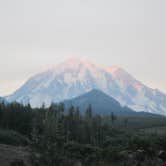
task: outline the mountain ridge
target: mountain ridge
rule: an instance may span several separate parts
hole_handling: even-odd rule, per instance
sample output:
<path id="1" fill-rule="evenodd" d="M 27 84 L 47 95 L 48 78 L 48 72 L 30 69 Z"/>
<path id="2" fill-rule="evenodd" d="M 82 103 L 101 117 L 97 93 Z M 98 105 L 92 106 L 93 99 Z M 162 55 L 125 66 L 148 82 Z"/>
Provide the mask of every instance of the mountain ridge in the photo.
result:
<path id="1" fill-rule="evenodd" d="M 84 113 L 90 105 L 94 114 L 109 115 L 111 115 L 111 113 L 122 116 L 157 116 L 157 115 L 149 113 L 143 112 L 136 112 L 126 106 L 122 107 L 118 101 L 99 90 L 95 89 L 84 94 L 72 99 L 66 100 L 62 102 L 64 104 L 65 108 L 65 110 L 67 110 L 72 106 L 74 106 L 76 108 L 78 107 L 81 113 Z"/>
<path id="2" fill-rule="evenodd" d="M 119 115 L 119 114 L 123 114 L 123 107 L 121 107 L 120 103 L 111 97 L 99 90 L 95 89 L 92 90 L 84 94 L 74 98 L 67 100 L 65 100 L 61 103 L 64 103 L 65 109 L 66 110 L 68 110 L 71 106 L 78 107 L 81 113 L 85 112 L 88 107 L 91 106 L 94 114 L 103 114 L 101 115 L 115 113 Z M 129 115 L 127 114 L 137 113 L 129 109 L 126 109 L 124 112 L 124 114 Z"/>
<path id="3" fill-rule="evenodd" d="M 40 107 L 44 102 L 48 106 L 53 102 L 58 102 L 76 97 L 80 95 L 84 94 L 93 89 L 98 89 L 117 100 L 122 106 L 126 105 L 136 111 L 144 111 L 153 113 L 166 115 L 166 95 L 157 90 L 148 87 L 137 80 L 124 70 L 118 67 L 106 68 L 96 65 L 88 61 L 77 59 L 70 59 L 53 68 L 38 74 L 32 77 L 20 88 L 11 95 L 5 98 L 10 102 L 15 101 L 25 104 L 30 103 L 32 107 Z"/>

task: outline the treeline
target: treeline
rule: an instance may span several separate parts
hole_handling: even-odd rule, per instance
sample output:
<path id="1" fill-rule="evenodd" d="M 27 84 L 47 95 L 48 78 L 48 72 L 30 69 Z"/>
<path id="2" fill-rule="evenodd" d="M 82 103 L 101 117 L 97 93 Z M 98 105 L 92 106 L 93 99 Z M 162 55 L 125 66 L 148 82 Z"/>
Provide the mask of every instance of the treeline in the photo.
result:
<path id="1" fill-rule="evenodd" d="M 100 115 L 94 115 L 91 106 L 88 107 L 84 114 L 81 114 L 78 108 L 71 106 L 67 112 L 64 112 L 64 105 L 62 104 L 56 105 L 58 104 L 52 104 L 49 108 L 41 107 L 43 108 L 33 109 L 29 106 L 31 105 L 24 106 L 18 103 L 14 103 L 8 104 L 0 103 L 0 128 L 2 129 L 13 130 L 18 132 L 30 138 L 33 131 L 36 130 L 39 134 L 43 132 L 46 123 L 52 123 L 48 125 L 50 125 L 53 130 L 57 129 L 59 133 L 63 134 L 65 141 L 70 141 L 74 140 L 78 142 L 96 145 L 102 145 L 103 141 L 103 137 L 106 133 L 109 127 L 104 121 Z M 116 116 L 112 113 L 110 116 L 110 121 L 114 122 L 116 120 Z"/>
<path id="2" fill-rule="evenodd" d="M 29 106 L 31 105 L 25 106 L 24 106 L 18 103 L 13 103 L 9 104 L 1 103 L 0 106 L 0 127 L 1 129 L 5 129 L 17 131 L 22 134 L 25 135 L 29 136 L 32 131 L 33 125 L 32 123 L 35 113 L 31 107 Z"/>
<path id="3" fill-rule="evenodd" d="M 0 106 L 0 143 L 6 143 L 19 145 L 20 144 L 29 146 L 31 156 L 30 157 L 32 166 L 86 166 L 104 166 L 115 165 L 120 166 L 124 165 L 131 166 L 138 164 L 143 165 L 156 165 L 154 166 L 165 164 L 166 152 L 166 139 L 165 135 L 162 136 L 140 133 L 134 130 L 129 130 L 128 125 L 128 119 L 124 119 L 124 128 L 118 127 L 116 124 L 119 118 L 113 113 L 105 117 L 100 115 L 96 115 L 90 105 L 85 111 L 84 113 L 80 113 L 79 109 L 72 106 L 66 112 L 63 104 L 53 104 L 48 108 L 43 107 L 39 109 L 33 109 L 29 106 L 31 105 L 23 106 L 17 103 L 8 104 L 2 103 Z"/>
<path id="4" fill-rule="evenodd" d="M 0 142 L 1 140 L 2 134 L 4 138 L 3 140 L 10 144 L 10 141 L 20 142 L 9 137 L 17 136 L 13 131 L 19 132 L 17 134 L 18 139 L 25 144 L 25 140 L 23 141 L 19 134 L 25 135 L 27 139 L 28 137 L 27 145 L 31 147 L 32 160 L 32 165 L 38 166 L 39 165 L 48 166 L 69 165 L 73 164 L 78 161 L 86 165 L 90 164 L 91 162 L 96 163 L 104 156 L 101 153 L 106 144 L 108 140 L 108 136 L 113 134 L 112 129 L 108 124 L 104 121 L 102 116 L 93 114 L 91 106 L 86 109 L 84 114 L 81 114 L 78 108 L 71 106 L 68 111 L 64 112 L 64 104 L 53 104 L 48 108 L 43 107 L 38 109 L 32 109 L 30 105 L 24 106 L 18 103 L 4 104 L 3 102 L 0 106 L 0 128 L 4 130 L 0 132 Z M 117 117 L 112 113 L 110 116 L 110 120 L 113 124 Z M 8 136 L 4 137 L 4 135 L 5 134 Z"/>

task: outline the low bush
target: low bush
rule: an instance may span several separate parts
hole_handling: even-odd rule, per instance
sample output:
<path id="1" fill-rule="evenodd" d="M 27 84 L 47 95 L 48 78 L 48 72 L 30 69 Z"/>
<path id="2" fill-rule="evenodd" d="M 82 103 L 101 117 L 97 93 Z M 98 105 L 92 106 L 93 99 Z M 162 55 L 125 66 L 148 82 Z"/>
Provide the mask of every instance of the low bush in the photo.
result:
<path id="1" fill-rule="evenodd" d="M 28 139 L 24 136 L 23 136 L 20 134 L 14 131 L 10 130 L 0 130 L 0 144 L 16 145 L 17 146 L 21 145 L 24 146 L 28 144 Z"/>

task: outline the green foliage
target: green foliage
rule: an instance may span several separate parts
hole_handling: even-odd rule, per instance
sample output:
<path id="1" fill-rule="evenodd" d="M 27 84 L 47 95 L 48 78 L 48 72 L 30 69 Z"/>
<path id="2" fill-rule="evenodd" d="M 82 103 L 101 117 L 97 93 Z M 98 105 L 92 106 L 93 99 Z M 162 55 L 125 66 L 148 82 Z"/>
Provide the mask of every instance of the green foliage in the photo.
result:
<path id="1" fill-rule="evenodd" d="M 113 112 L 111 114 L 111 121 L 113 125 L 114 123 L 117 119 L 117 118 Z"/>
<path id="2" fill-rule="evenodd" d="M 105 161 L 110 162 L 116 162 L 123 159 L 124 156 L 121 154 L 120 153 L 120 149 L 113 147 L 115 148 L 106 147 L 108 148 L 104 148 L 103 150 L 102 157 Z"/>
<path id="3" fill-rule="evenodd" d="M 153 145 L 151 145 L 151 139 L 150 141 L 149 137 L 145 137 L 135 136 L 130 139 L 132 140 L 129 140 L 129 148 L 133 150 L 141 149 L 145 149 L 146 150 Z"/>
<path id="4" fill-rule="evenodd" d="M 68 158 L 72 159 L 77 161 L 78 160 L 82 161 L 82 163 L 89 164 L 92 162 L 97 161 L 101 158 L 101 154 L 102 152 L 100 148 L 89 145 L 84 145 L 77 143 L 74 142 L 70 142 L 65 144 L 65 154 L 67 157 Z"/>
<path id="5" fill-rule="evenodd" d="M 86 110 L 85 115 L 85 116 L 87 120 L 90 120 L 92 117 L 92 109 L 90 104 Z"/>
<path id="6" fill-rule="evenodd" d="M 24 107 L 20 104 L 16 103 L 11 103 L 13 104 L 4 105 L 6 104 L 0 104 L 0 127 L 4 129 L 9 129 L 17 131 L 24 135 L 29 135 L 27 134 L 31 133 L 32 127 L 32 123 L 33 115 L 32 110 L 29 105 Z"/>
<path id="7" fill-rule="evenodd" d="M 19 159 L 16 160 L 12 162 L 11 162 L 10 166 L 25 166 L 24 161 L 22 160 L 17 160 Z"/>
<path id="8" fill-rule="evenodd" d="M 48 108 L 43 107 L 38 109 L 33 109 L 29 106 L 23 106 L 17 103 L 13 103 L 8 105 L 0 104 L 0 128 L 4 130 L 0 130 L 0 143 L 15 145 L 29 145 L 31 150 L 31 160 L 32 166 L 72 166 L 77 163 L 83 166 L 110 166 L 108 165 L 122 166 L 126 165 L 131 166 L 135 165 L 139 163 L 154 165 L 159 152 L 163 160 L 164 151 L 166 151 L 166 135 L 159 136 L 154 133 L 149 133 L 144 129 L 147 127 L 152 127 L 156 125 L 164 126 L 165 122 L 165 118 L 161 117 L 160 118 L 148 117 L 147 119 L 143 117 L 119 117 L 113 113 L 109 116 L 103 116 L 94 114 L 91 105 L 85 110 L 85 114 L 81 114 L 79 108 L 71 107 L 65 113 L 64 104 L 53 104 Z"/>
<path id="9" fill-rule="evenodd" d="M 29 141 L 28 140 L 25 136 L 23 136 L 17 132 L 10 130 L 0 130 L 0 144 L 1 144 L 18 145 L 16 146 L 21 145 L 25 146 L 23 145 L 28 145 Z"/>
<path id="10" fill-rule="evenodd" d="M 165 134 L 159 137 L 156 141 L 157 144 L 161 149 L 166 151 L 166 132 Z"/>

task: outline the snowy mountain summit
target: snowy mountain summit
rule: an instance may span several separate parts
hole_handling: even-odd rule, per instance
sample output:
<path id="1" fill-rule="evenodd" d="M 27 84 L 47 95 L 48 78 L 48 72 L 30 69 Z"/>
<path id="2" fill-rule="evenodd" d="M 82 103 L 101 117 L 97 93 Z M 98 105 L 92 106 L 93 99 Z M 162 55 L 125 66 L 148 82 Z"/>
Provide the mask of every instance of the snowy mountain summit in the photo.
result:
<path id="1" fill-rule="evenodd" d="M 30 78 L 24 85 L 11 95 L 5 98 L 10 102 L 15 101 L 25 104 L 30 103 L 32 107 L 40 107 L 44 102 L 47 107 L 53 102 L 58 102 L 73 98 L 86 93 L 94 89 L 98 89 L 102 91 L 108 95 L 114 98 L 122 104 L 120 105 L 126 105 L 135 110 L 136 111 L 143 111 L 160 114 L 166 115 L 166 95 L 160 91 L 152 89 L 146 86 L 134 78 L 128 73 L 124 70 L 116 66 L 105 68 L 96 65 L 90 62 L 76 58 L 72 58 L 44 72 L 38 74 Z"/>

